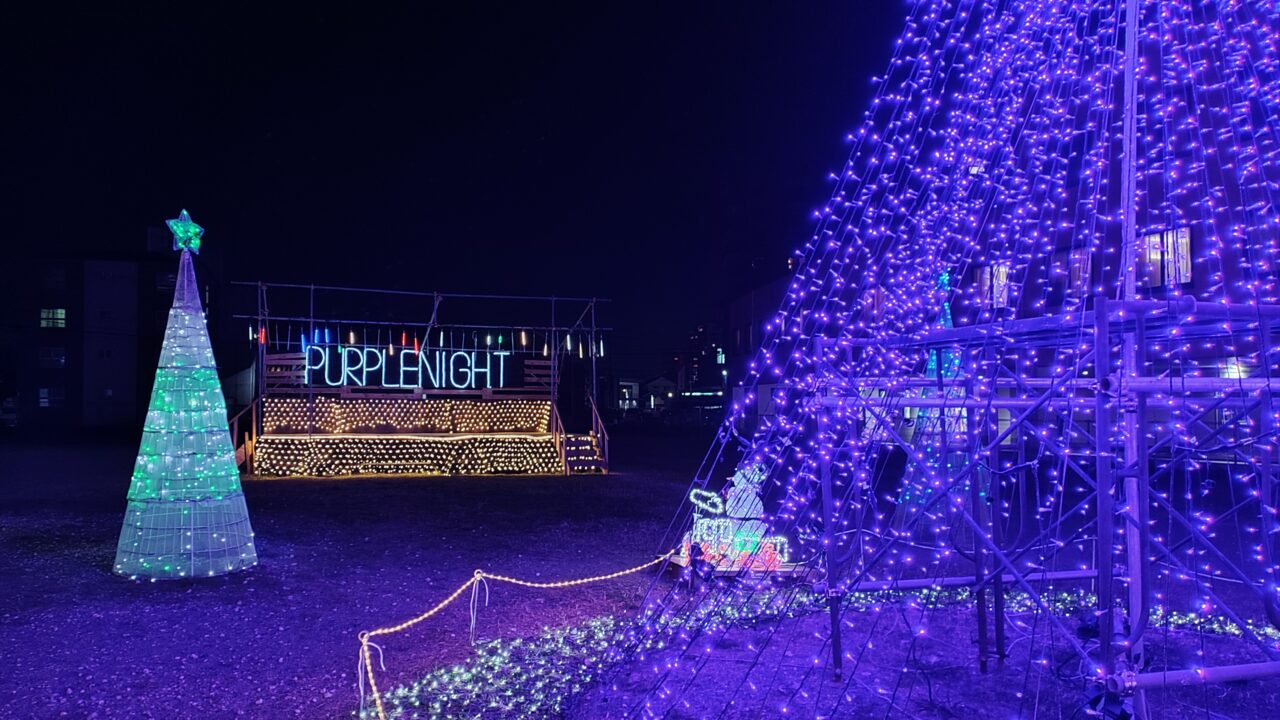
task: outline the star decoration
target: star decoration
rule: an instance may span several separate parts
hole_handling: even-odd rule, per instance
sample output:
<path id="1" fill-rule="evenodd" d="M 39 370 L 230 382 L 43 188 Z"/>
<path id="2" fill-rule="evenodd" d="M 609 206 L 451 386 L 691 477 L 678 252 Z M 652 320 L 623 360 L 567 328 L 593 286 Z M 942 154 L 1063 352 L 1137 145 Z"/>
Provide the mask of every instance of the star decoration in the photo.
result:
<path id="1" fill-rule="evenodd" d="M 167 225 L 174 235 L 174 250 L 189 250 L 194 253 L 198 254 L 204 229 L 193 221 L 191 219 L 187 211 L 183 209 L 177 218 L 166 220 Z"/>

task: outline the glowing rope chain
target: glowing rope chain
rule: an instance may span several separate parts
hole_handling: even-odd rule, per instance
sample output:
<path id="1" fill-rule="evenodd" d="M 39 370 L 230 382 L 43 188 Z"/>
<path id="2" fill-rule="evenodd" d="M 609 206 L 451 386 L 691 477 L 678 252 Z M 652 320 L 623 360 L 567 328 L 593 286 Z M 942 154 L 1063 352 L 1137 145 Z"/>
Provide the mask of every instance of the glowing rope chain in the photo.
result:
<path id="1" fill-rule="evenodd" d="M 503 575 L 491 574 L 477 568 L 471 578 L 462 584 L 437 605 L 417 616 L 399 624 L 363 632 L 358 635 L 361 645 L 361 661 L 358 665 L 358 677 L 362 690 L 361 694 L 363 706 L 363 683 L 367 679 L 379 719 L 383 720 L 387 718 L 372 666 L 370 649 L 371 639 L 376 636 L 396 634 L 430 618 L 454 602 L 469 588 L 474 588 L 471 606 L 472 639 L 474 643 L 474 631 L 477 584 L 484 583 L 487 604 L 488 590 L 487 579 L 535 589 L 557 589 L 583 585 L 613 579 L 638 572 L 659 564 L 673 556 L 673 550 L 646 563 L 630 568 L 607 574 L 564 581 L 546 582 L 534 582 Z"/>

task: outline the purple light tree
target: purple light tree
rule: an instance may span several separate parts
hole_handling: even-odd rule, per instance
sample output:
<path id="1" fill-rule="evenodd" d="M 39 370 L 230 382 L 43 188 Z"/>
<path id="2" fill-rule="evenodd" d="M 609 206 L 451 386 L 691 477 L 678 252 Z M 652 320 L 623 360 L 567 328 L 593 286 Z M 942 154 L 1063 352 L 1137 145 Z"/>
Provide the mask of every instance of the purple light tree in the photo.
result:
<path id="1" fill-rule="evenodd" d="M 785 666 L 781 631 L 753 644 L 750 665 L 803 675 L 834 673 L 848 693 L 867 648 L 845 621 L 856 594 L 967 587 L 976 609 L 977 664 L 983 669 L 1011 654 L 1010 627 L 1026 640 L 1022 656 L 1038 673 L 1072 655 L 1104 714 L 1151 717 L 1146 692 L 1165 684 L 1214 682 L 1280 674 L 1277 510 L 1273 334 L 1280 323 L 1276 265 L 1280 244 L 1280 11 L 1274 3 L 1177 0 L 916 0 L 863 122 L 847 137 L 853 147 L 798 259 L 797 272 L 692 488 L 704 492 L 738 467 L 762 466 L 768 533 L 788 538 L 802 577 L 819 590 L 832 627 L 805 671 Z M 785 614 L 799 596 L 772 573 L 650 593 L 639 643 L 674 648 L 657 657 L 642 709 L 658 717 L 685 701 L 699 682 L 699 662 L 670 662 L 670 653 L 709 658 L 731 624 L 718 609 L 765 604 Z M 1245 638 L 1256 662 L 1204 657 L 1154 671 L 1154 621 L 1181 613 L 1203 633 L 1216 626 Z M 699 711 L 784 713 L 788 702 L 745 680 L 740 690 Z M 1083 593 L 1090 611 L 1078 622 L 1055 600 L 1068 590 Z M 695 508 L 686 504 L 661 548 L 676 546 Z M 1005 604 L 1014 594 L 1030 609 L 1014 623 Z"/>

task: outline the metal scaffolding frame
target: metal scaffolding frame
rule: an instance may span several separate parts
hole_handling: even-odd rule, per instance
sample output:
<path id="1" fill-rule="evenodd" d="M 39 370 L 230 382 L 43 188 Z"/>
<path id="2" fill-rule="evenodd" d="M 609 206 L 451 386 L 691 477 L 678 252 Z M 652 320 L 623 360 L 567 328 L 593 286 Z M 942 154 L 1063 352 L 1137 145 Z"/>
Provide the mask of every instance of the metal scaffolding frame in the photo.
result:
<path id="1" fill-rule="evenodd" d="M 984 671 L 1009 655 L 1006 597 L 1014 587 L 1023 593 L 1103 693 L 1126 702 L 1135 717 L 1149 718 L 1145 692 L 1157 687 L 1227 682 L 1280 675 L 1280 647 L 1257 628 L 1280 628 L 1280 535 L 1274 376 L 1280 365 L 1271 341 L 1280 322 L 1280 305 L 1257 301 L 1261 293 L 1217 291 L 1214 297 L 1152 291 L 1137 275 L 1144 260 L 1139 217 L 1139 78 L 1141 12 L 1157 4 L 1115 0 L 1113 10 L 1120 66 L 1114 76 L 1120 112 L 1116 144 L 1097 143 L 1117 156 L 1118 194 L 1095 185 L 1087 215 L 1115 223 L 1104 243 L 1121 257 L 1109 267 L 1115 293 L 1097 288 L 1037 317 L 1016 317 L 1018 309 L 989 304 L 976 322 L 953 327 L 949 320 L 954 287 L 941 287 L 946 321 L 908 332 L 864 332 L 859 322 L 878 313 L 874 283 L 858 285 L 839 250 L 857 246 L 869 267 L 894 234 L 920 232 L 919 222 L 871 227 L 852 197 L 888 160 L 855 167 L 856 146 L 822 214 L 790 291 L 744 388 L 741 405 L 757 407 L 754 427 L 747 412 L 731 413 L 694 476 L 693 488 L 713 487 L 722 465 L 754 462 L 789 480 L 776 489 L 784 500 L 770 531 L 803 533 L 811 554 L 801 578 L 825 595 L 830 621 L 827 668 L 838 680 L 845 671 L 841 648 L 847 593 L 954 587 L 969 587 L 976 607 L 978 666 Z M 1163 603 L 1196 601 L 1227 621 L 1254 650 L 1257 662 L 1154 672 L 1148 651 L 1159 588 Z M 1071 629 L 1045 594 L 1054 584 L 1094 589 L 1092 638 Z M 1149 350 L 1159 344 L 1229 348 L 1228 356 L 1258 358 L 1250 372 L 1215 367 L 1212 353 L 1176 363 Z M 987 213 L 990 200 L 954 189 L 985 166 L 952 167 L 936 207 Z M 930 577 L 905 573 L 897 560 L 916 547 L 944 556 Z M 696 601 L 654 583 L 646 617 L 673 618 L 656 610 Z M 928 358 L 900 376 L 869 370 L 888 357 Z M 672 520 L 659 549 L 672 548 L 693 512 L 687 505 Z M 916 209 L 885 191 L 872 196 L 892 209 L 894 221 Z M 890 456 L 904 464 L 888 489 L 874 466 Z M 844 325 L 826 332 L 810 318 L 842 314 Z M 697 603 L 735 603 L 733 589 L 722 589 Z M 1029 267 L 1042 246 L 1024 249 L 1019 261 Z M 690 639 L 711 626 L 702 621 L 681 636 Z M 1252 236 L 1240 245 L 1269 247 Z M 912 74 L 903 87 L 919 89 Z"/>
<path id="2" fill-rule="evenodd" d="M 509 330 L 542 333 L 550 356 L 549 396 L 552 402 L 551 430 L 563 462 L 567 432 L 559 412 L 561 362 L 575 352 L 566 342 L 567 336 L 578 332 L 587 338 L 587 348 L 582 354 L 589 362 L 590 384 L 587 400 L 592 416 L 592 434 L 597 437 L 606 461 L 608 437 L 598 409 L 598 360 L 603 354 L 603 335 L 613 329 L 597 324 L 597 306 L 611 301 L 603 298 L 433 292 L 310 284 L 233 281 L 231 285 L 255 288 L 256 312 L 233 314 L 233 318 L 250 322 L 257 333 L 253 401 L 231 420 L 239 461 L 253 471 L 253 441 L 263 433 L 263 404 L 267 394 L 268 349 L 278 333 L 273 329 L 282 324 L 304 330 L 307 337 L 313 336 L 318 326 L 340 326 L 381 329 L 410 329 L 427 334 L 440 330 L 479 332 Z M 392 319 L 375 318 L 355 319 L 358 310 L 349 307 L 340 315 L 316 312 L 316 292 L 357 297 L 429 300 L 429 313 L 396 317 Z M 540 306 L 547 320 L 528 320 L 509 324 L 442 320 L 441 311 L 448 305 L 468 302 L 508 304 L 525 307 Z M 305 292 L 305 312 L 273 313 L 269 299 L 270 292 Z M 240 419 L 248 413 L 249 427 L 241 427 Z M 309 386 L 305 393 L 312 398 L 317 391 Z M 397 314 L 406 312 L 401 308 L 390 312 Z M 572 320 L 565 323 L 566 311 Z M 286 347 L 293 337 L 287 334 Z"/>
<path id="3" fill-rule="evenodd" d="M 932 497 L 926 509 L 968 486 L 967 503 L 956 508 L 975 536 L 973 578 L 916 580 L 915 586 L 971 585 L 978 608 L 979 661 L 984 670 L 991 653 L 984 592 L 995 592 L 995 657 L 1005 656 L 1000 585 L 1019 584 L 1052 621 L 1055 611 L 1040 600 L 1030 580 L 1048 578 L 1038 569 L 1019 569 L 1017 563 L 1058 528 L 1057 524 L 1022 544 L 1002 545 L 988 503 L 978 498 L 978 482 L 964 482 L 1005 438 L 1040 434 L 1058 405 L 1093 406 L 1094 427 L 1124 428 L 1120 433 L 1090 431 L 1070 421 L 1075 437 L 1070 445 L 1048 442 L 1040 446 L 1063 461 L 1091 490 L 1081 503 L 1097 500 L 1090 524 L 1099 538 L 1125 537 L 1123 543 L 1097 541 L 1091 570 L 1056 574 L 1056 579 L 1094 579 L 1098 589 L 1099 637 L 1117 639 L 1101 645 L 1096 659 L 1077 644 L 1073 648 L 1119 691 L 1142 692 L 1170 673 L 1141 674 L 1143 633 L 1148 629 L 1152 603 L 1149 567 L 1157 559 L 1194 578 L 1198 573 L 1179 559 L 1173 548 L 1151 537 L 1149 511 L 1153 506 L 1184 531 L 1192 544 L 1215 559 L 1225 572 L 1198 579 L 1199 588 L 1271 661 L 1244 668 L 1205 668 L 1198 682 L 1221 682 L 1280 673 L 1280 651 L 1256 635 L 1242 618 L 1252 613 L 1237 610 L 1205 583 L 1221 578 L 1243 586 L 1267 620 L 1280 629 L 1280 604 L 1264 573 L 1250 573 L 1201 528 L 1203 523 L 1159 493 L 1151 493 L 1181 460 L 1202 452 L 1232 428 L 1254 423 L 1261 441 L 1230 449 L 1230 463 L 1257 475 L 1262 496 L 1239 503 L 1216 516 L 1217 523 L 1236 521 L 1250 511 L 1262 532 L 1262 569 L 1276 566 L 1276 449 L 1270 441 L 1276 411 L 1270 378 L 1184 378 L 1156 378 L 1145 375 L 1147 342 L 1177 331 L 1195 336 L 1210 336 L 1225 318 L 1242 324 L 1237 329 L 1261 334 L 1263 348 L 1280 322 L 1280 306 L 1251 306 L 1172 304 L 1146 301 L 1110 302 L 1100 297 L 1088 323 L 1093 329 L 1093 345 L 1086 362 L 1042 385 L 1035 399 L 1003 400 L 1002 391 L 1032 389 L 1014 376 L 990 378 L 979 391 L 971 377 L 959 397 L 923 398 L 912 394 L 911 382 L 896 395 L 885 393 L 886 380 L 850 378 L 824 388 L 818 406 L 862 411 L 901 448 L 914 447 L 895 430 L 890 414 L 904 407 L 961 408 L 970 413 L 979 408 L 1013 407 L 1022 411 L 996 438 L 962 445 L 967 461 Z M 1152 472 L 1152 454 L 1174 445 L 1172 433 L 1149 447 L 1145 430 L 1155 423 L 1148 398 L 1172 391 L 1201 408 L 1190 431 L 1199 435 L 1193 444 L 1179 448 L 1159 470 Z M 1042 344 L 1035 338 L 1054 318 L 1018 330 L 1005 323 L 965 328 L 973 333 L 945 332 L 948 349 L 979 344 L 995 334 L 1009 347 Z M 889 535 L 885 545 L 850 580 L 854 589 L 895 589 L 904 584 L 867 582 L 866 574 L 909 535 Z M 1127 587 L 1127 600 L 1118 616 L 1114 586 L 1121 579 Z M 1092 472 L 1080 465 L 1078 448 L 1094 447 Z M 1235 411 L 1213 425 L 1204 420 L 1206 414 Z M 1112 624 L 1119 619 L 1130 630 L 1118 634 Z M 1122 579 L 1114 573 L 1117 567 L 1130 570 Z M 828 503 L 829 483 L 823 483 L 824 504 Z M 1129 363 L 1113 363 L 1114 356 L 1125 356 Z M 927 336 L 911 341 L 933 345 Z M 1110 419 L 1118 406 L 1122 419 Z"/>
<path id="4" fill-rule="evenodd" d="M 1006 597 L 1011 588 L 1021 589 L 1110 696 L 1129 700 L 1135 717 L 1148 718 L 1144 693 L 1157 687 L 1234 682 L 1280 675 L 1280 653 L 1275 642 L 1259 636 L 1248 618 L 1261 618 L 1280 630 L 1280 610 L 1274 576 L 1278 556 L 1275 417 L 1270 364 L 1256 378 L 1182 377 L 1149 374 L 1148 342 L 1175 337 L 1207 339 L 1232 331 L 1256 334 L 1263 349 L 1280 325 L 1280 306 L 1134 300 L 1112 301 L 1099 297 L 1092 311 L 933 330 L 896 342 L 934 353 L 981 350 L 989 357 L 1016 357 L 1022 349 L 1057 347 L 1060 334 L 1087 330 L 1091 341 L 1067 371 L 1052 377 L 1021 377 L 1002 360 L 976 365 L 987 372 L 956 378 L 852 377 L 840 374 L 838 362 L 823 363 L 825 379 L 798 396 L 809 419 L 798 435 L 813 438 L 827 432 L 880 435 L 883 446 L 899 448 L 920 474 L 936 474 L 938 466 L 918 453 L 919 443 L 904 435 L 903 409 L 929 409 L 945 436 L 949 412 L 967 417 L 957 435 L 943 441 L 949 457 L 959 458 L 916 510 L 889 531 L 863 524 L 864 513 L 855 513 L 857 545 L 836 538 L 836 523 L 875 489 L 847 480 L 839 489 L 831 456 L 816 460 L 816 506 L 823 519 L 819 554 L 801 578 L 826 594 L 830 622 L 830 670 L 837 681 L 843 675 L 842 630 L 846 593 L 968 587 L 977 608 L 977 661 L 982 672 L 1008 656 Z M 1153 565 L 1182 580 L 1213 605 L 1266 660 L 1179 671 L 1145 671 L 1144 645 L 1154 604 Z M 1216 515 L 1215 522 L 1259 527 L 1261 557 L 1250 558 L 1206 529 L 1193 503 L 1183 503 L 1171 490 L 1170 479 L 1189 458 L 1254 473 L 1261 493 L 1240 500 Z M 1033 449 L 1056 459 L 1087 493 L 1034 536 L 1005 538 L 997 518 L 1003 493 L 1020 484 L 1035 484 L 1038 465 L 1025 460 Z M 969 575 L 876 579 L 894 553 L 918 545 L 917 526 L 934 512 L 949 512 L 970 531 Z M 1083 583 L 1096 588 L 1097 648 L 1090 648 L 1043 597 L 1046 586 Z M 1046 569 L 1044 543 L 1093 534 L 1087 569 Z M 1166 422 L 1152 400 L 1176 395 L 1190 409 L 1184 435 L 1168 432 L 1151 444 L 1145 430 Z M 696 483 L 705 486 L 733 439 L 724 431 L 701 466 Z M 1017 455 L 1018 476 L 1007 482 L 991 481 L 992 458 L 1003 453 Z M 860 352 L 870 345 L 817 339 L 812 350 L 826 356 Z M 1008 409 L 1011 419 L 996 432 L 975 415 Z M 1163 538 L 1153 536 L 1153 511 L 1179 535 Z M 856 554 L 852 568 L 840 571 L 840 552 Z M 1216 588 L 1224 583 L 1243 590 L 1227 595 Z M 1215 569 L 1207 570 L 1193 558 L 1209 557 Z"/>

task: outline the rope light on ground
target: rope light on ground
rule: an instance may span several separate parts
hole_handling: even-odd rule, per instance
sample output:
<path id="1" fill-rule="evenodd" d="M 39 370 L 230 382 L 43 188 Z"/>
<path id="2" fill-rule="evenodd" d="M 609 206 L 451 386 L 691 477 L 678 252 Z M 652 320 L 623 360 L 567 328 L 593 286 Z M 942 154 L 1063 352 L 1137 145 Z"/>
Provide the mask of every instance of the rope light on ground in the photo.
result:
<path id="1" fill-rule="evenodd" d="M 372 666 L 370 647 L 372 637 L 400 633 L 432 617 L 453 603 L 467 591 L 482 583 L 486 583 L 490 580 L 535 589 L 559 589 L 584 585 L 614 579 L 639 572 L 662 563 L 672 557 L 673 551 L 640 565 L 607 574 L 569 580 L 548 582 L 535 582 L 504 575 L 493 574 L 477 569 L 471 578 L 459 586 L 441 602 L 417 616 L 396 625 L 361 632 L 358 637 L 361 644 L 360 653 L 361 661 L 358 670 L 361 686 L 367 678 L 379 720 L 388 720 Z M 473 597 L 472 610 L 472 624 L 474 628 L 475 601 Z"/>

